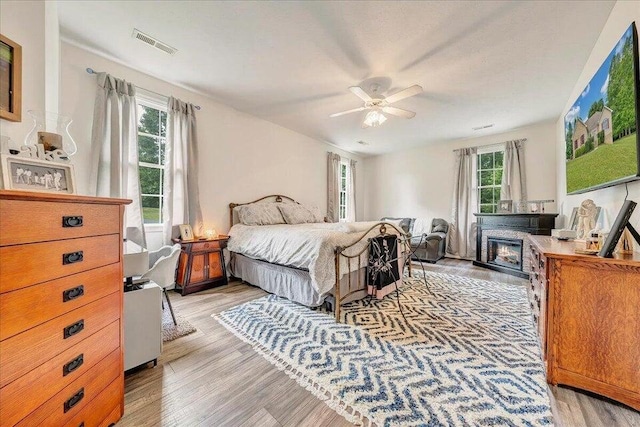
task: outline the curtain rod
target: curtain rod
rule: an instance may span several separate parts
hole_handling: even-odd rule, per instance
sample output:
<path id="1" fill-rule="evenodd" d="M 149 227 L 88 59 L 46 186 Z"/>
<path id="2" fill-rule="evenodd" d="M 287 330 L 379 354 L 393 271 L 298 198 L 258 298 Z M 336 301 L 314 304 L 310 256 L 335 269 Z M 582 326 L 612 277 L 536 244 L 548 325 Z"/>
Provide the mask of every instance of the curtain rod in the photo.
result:
<path id="1" fill-rule="evenodd" d="M 146 89 L 136 85 L 134 85 L 140 89 L 166 98 L 167 96 L 163 94 Z M 99 72 L 94 71 L 92 68 L 89 67 L 85 69 L 88 74 L 99 74 Z M 198 109 L 196 110 L 201 110 L 201 107 L 197 105 L 194 105 L 194 108 Z"/>
<path id="2" fill-rule="evenodd" d="M 483 148 L 487 148 L 500 146 L 504 146 L 505 143 L 511 141 L 519 141 L 523 142 L 527 141 L 527 138 L 521 138 L 523 139 L 518 139 L 505 141 L 503 142 L 484 145 L 476 146 L 462 147 L 457 149 L 451 150 L 454 152 L 458 151 L 462 149 L 471 148 L 477 148 L 475 149 Z"/>

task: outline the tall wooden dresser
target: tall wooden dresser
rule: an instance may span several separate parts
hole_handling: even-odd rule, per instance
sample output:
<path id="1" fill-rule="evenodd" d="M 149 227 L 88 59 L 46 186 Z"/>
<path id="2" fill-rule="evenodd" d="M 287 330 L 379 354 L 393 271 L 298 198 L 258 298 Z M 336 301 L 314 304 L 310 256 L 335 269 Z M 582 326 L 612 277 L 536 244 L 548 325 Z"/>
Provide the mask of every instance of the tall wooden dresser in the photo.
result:
<path id="1" fill-rule="evenodd" d="M 614 258 L 602 258 L 595 256 L 574 254 L 574 242 L 560 242 L 550 237 L 540 236 L 530 236 L 531 262 L 532 266 L 529 291 L 530 302 L 541 341 L 541 347 L 547 370 L 547 381 L 552 384 L 563 384 L 590 391 L 606 396 L 640 410 L 640 256 L 636 254 L 624 256 L 616 254 Z"/>
<path id="2" fill-rule="evenodd" d="M 122 219 L 126 200 L 4 190 L 0 192 L 0 426 L 108 426 L 117 422 L 124 413 L 124 396 L 122 312 L 123 302 L 122 269 Z"/>

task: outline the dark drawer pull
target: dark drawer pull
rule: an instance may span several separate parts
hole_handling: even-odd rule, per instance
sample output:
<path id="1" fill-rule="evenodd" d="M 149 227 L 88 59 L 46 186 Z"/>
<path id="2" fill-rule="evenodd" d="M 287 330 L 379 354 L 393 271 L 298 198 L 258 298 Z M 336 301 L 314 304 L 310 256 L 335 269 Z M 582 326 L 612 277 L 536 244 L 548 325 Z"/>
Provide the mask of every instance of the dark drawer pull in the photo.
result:
<path id="1" fill-rule="evenodd" d="M 83 285 L 79 285 L 77 286 L 63 291 L 63 302 L 67 302 L 75 299 L 80 297 L 84 295 L 84 287 Z"/>
<path id="2" fill-rule="evenodd" d="M 85 425 L 84 421 L 82 422 L 77 426 L 80 427 L 84 427 Z"/>
<path id="3" fill-rule="evenodd" d="M 64 403 L 64 413 L 66 413 L 79 403 L 84 397 L 84 388 L 82 388 L 77 392 Z"/>
<path id="4" fill-rule="evenodd" d="M 84 362 L 83 358 L 83 354 L 81 354 L 63 366 L 63 376 L 65 376 L 79 368 L 83 363 Z"/>
<path id="5" fill-rule="evenodd" d="M 63 265 L 65 265 L 79 262 L 83 261 L 83 251 L 77 251 L 75 252 L 67 253 L 62 255 L 63 261 Z"/>
<path id="6" fill-rule="evenodd" d="M 64 339 L 66 339 L 80 332 L 84 329 L 84 320 L 82 319 L 77 322 L 64 328 Z"/>
<path id="7" fill-rule="evenodd" d="M 83 217 L 81 216 L 63 216 L 62 219 L 62 227 L 66 228 L 81 227 L 83 226 Z"/>

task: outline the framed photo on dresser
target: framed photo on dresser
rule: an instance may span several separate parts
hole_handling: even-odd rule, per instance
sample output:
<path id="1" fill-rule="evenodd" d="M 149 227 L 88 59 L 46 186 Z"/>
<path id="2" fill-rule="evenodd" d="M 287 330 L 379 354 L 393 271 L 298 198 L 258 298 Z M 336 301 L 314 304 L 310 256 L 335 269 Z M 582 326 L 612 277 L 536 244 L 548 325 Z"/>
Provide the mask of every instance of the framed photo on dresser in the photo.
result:
<path id="1" fill-rule="evenodd" d="M 76 189 L 73 165 L 69 163 L 60 163 L 12 155 L 0 155 L 0 169 L 2 169 L 2 188 L 7 189 L 68 194 L 76 194 Z"/>

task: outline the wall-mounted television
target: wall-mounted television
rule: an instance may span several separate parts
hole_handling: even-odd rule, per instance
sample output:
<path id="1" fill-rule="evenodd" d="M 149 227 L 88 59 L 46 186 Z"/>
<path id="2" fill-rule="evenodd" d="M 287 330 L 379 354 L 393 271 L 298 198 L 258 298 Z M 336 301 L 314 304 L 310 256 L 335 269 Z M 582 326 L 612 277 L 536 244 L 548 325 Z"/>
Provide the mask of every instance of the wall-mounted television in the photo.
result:
<path id="1" fill-rule="evenodd" d="M 638 56 L 638 40 L 635 22 L 629 26 L 565 116 L 566 190 L 568 194 L 582 193 L 635 180 L 640 178 L 640 139 L 637 134 L 640 124 L 640 102 L 638 98 L 640 79 Z"/>

